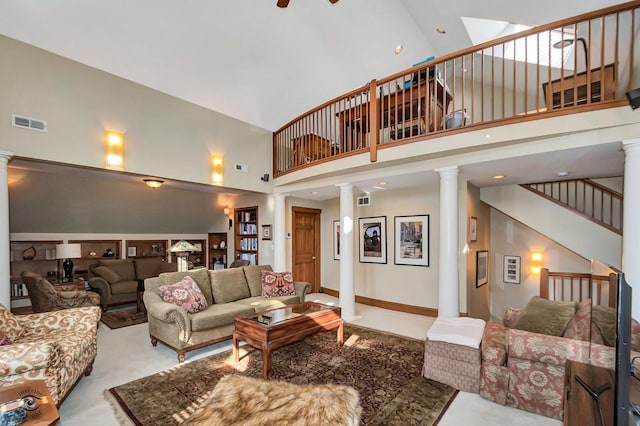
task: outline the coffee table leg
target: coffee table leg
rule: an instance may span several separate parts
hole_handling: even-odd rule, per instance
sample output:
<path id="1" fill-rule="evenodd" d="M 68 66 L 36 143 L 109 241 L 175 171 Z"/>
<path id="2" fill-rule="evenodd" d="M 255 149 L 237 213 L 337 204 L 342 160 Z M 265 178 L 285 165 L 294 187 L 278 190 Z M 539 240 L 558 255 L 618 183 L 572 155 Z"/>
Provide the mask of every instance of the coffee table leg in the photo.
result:
<path id="1" fill-rule="evenodd" d="M 239 362 L 239 341 L 238 337 L 235 332 L 233 335 L 233 355 L 235 363 Z"/>
<path id="2" fill-rule="evenodd" d="M 268 343 L 264 345 L 263 346 L 262 352 L 263 356 L 263 377 L 266 381 L 270 378 L 271 370 L 271 350 L 268 344 Z"/>
<path id="3" fill-rule="evenodd" d="M 339 346 L 342 346 L 343 345 L 344 335 L 344 330 L 343 321 L 341 321 L 337 331 L 337 342 Z"/>

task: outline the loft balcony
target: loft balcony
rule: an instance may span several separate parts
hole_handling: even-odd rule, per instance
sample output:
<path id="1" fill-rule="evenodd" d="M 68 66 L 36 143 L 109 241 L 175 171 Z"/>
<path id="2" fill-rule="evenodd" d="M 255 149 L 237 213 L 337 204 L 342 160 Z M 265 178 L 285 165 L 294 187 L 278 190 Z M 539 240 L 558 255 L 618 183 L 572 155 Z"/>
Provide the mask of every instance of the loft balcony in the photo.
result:
<path id="1" fill-rule="evenodd" d="M 625 93 L 640 86 L 640 1 L 633 1 L 560 21 L 540 26 L 427 61 L 384 78 L 372 80 L 367 84 L 326 102 L 289 122 L 273 134 L 273 173 L 276 178 L 300 170 L 358 154 L 369 153 L 369 162 L 377 162 L 378 150 L 416 143 L 427 144 L 436 138 L 486 128 L 628 105 Z"/>

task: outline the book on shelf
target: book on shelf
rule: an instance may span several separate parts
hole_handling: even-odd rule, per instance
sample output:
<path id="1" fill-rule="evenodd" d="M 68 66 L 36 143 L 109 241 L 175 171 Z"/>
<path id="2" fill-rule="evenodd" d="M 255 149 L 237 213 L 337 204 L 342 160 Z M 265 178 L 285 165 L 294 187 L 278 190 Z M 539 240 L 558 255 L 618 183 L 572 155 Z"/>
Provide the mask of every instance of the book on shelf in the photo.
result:
<path id="1" fill-rule="evenodd" d="M 243 260 L 247 260 L 249 261 L 251 265 L 256 265 L 257 254 L 251 253 L 241 253 L 240 255 L 239 253 L 238 259 Z"/>

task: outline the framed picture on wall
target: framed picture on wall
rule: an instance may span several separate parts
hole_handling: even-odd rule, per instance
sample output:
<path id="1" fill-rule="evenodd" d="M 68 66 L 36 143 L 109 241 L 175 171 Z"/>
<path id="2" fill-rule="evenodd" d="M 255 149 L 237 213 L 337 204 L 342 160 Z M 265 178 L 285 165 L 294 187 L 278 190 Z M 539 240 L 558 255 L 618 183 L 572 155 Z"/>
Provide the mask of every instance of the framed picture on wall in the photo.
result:
<path id="1" fill-rule="evenodd" d="M 377 217 L 359 218 L 359 261 L 362 263 L 387 263 L 386 238 L 386 216 L 379 216 Z"/>
<path id="2" fill-rule="evenodd" d="M 135 257 L 137 254 L 137 247 L 133 246 L 131 246 L 127 248 L 127 256 L 130 257 Z"/>
<path id="3" fill-rule="evenodd" d="M 429 266 L 429 215 L 416 215 L 414 216 L 395 216 L 394 219 L 394 263 L 400 265 Z"/>
<path id="4" fill-rule="evenodd" d="M 506 283 L 520 284 L 520 271 L 521 273 L 520 264 L 521 260 L 520 256 L 505 255 L 503 262 L 503 281 Z"/>
<path id="5" fill-rule="evenodd" d="M 270 240 L 272 239 L 271 235 L 272 235 L 271 229 L 272 231 L 272 225 L 268 224 L 270 225 L 262 225 L 262 240 Z"/>
<path id="6" fill-rule="evenodd" d="M 334 220 L 333 223 L 333 259 L 336 260 L 340 260 L 340 220 Z"/>
<path id="7" fill-rule="evenodd" d="M 469 219 L 468 230 L 468 234 L 469 242 L 476 242 L 477 240 L 477 218 L 472 216 Z"/>
<path id="8" fill-rule="evenodd" d="M 476 288 L 480 287 L 488 283 L 488 250 L 476 251 Z"/>

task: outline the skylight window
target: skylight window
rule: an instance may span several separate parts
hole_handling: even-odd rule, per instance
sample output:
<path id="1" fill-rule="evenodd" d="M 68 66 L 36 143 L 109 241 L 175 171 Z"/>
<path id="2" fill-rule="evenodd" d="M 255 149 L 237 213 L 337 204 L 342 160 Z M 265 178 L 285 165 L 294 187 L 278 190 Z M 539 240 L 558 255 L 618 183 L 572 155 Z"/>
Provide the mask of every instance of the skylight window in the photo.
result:
<path id="1" fill-rule="evenodd" d="M 516 61 L 561 68 L 563 61 L 565 69 L 572 70 L 575 62 L 571 59 L 575 44 L 567 46 L 561 49 L 553 48 L 553 44 L 563 39 L 563 33 L 556 30 L 552 30 L 513 40 L 483 51 L 483 55 L 493 56 Z M 466 17 L 461 17 L 463 23 L 472 43 L 476 45 L 505 36 L 512 35 L 535 27 L 533 26 L 497 20 Z M 573 34 L 565 30 L 564 38 L 575 38 Z"/>

